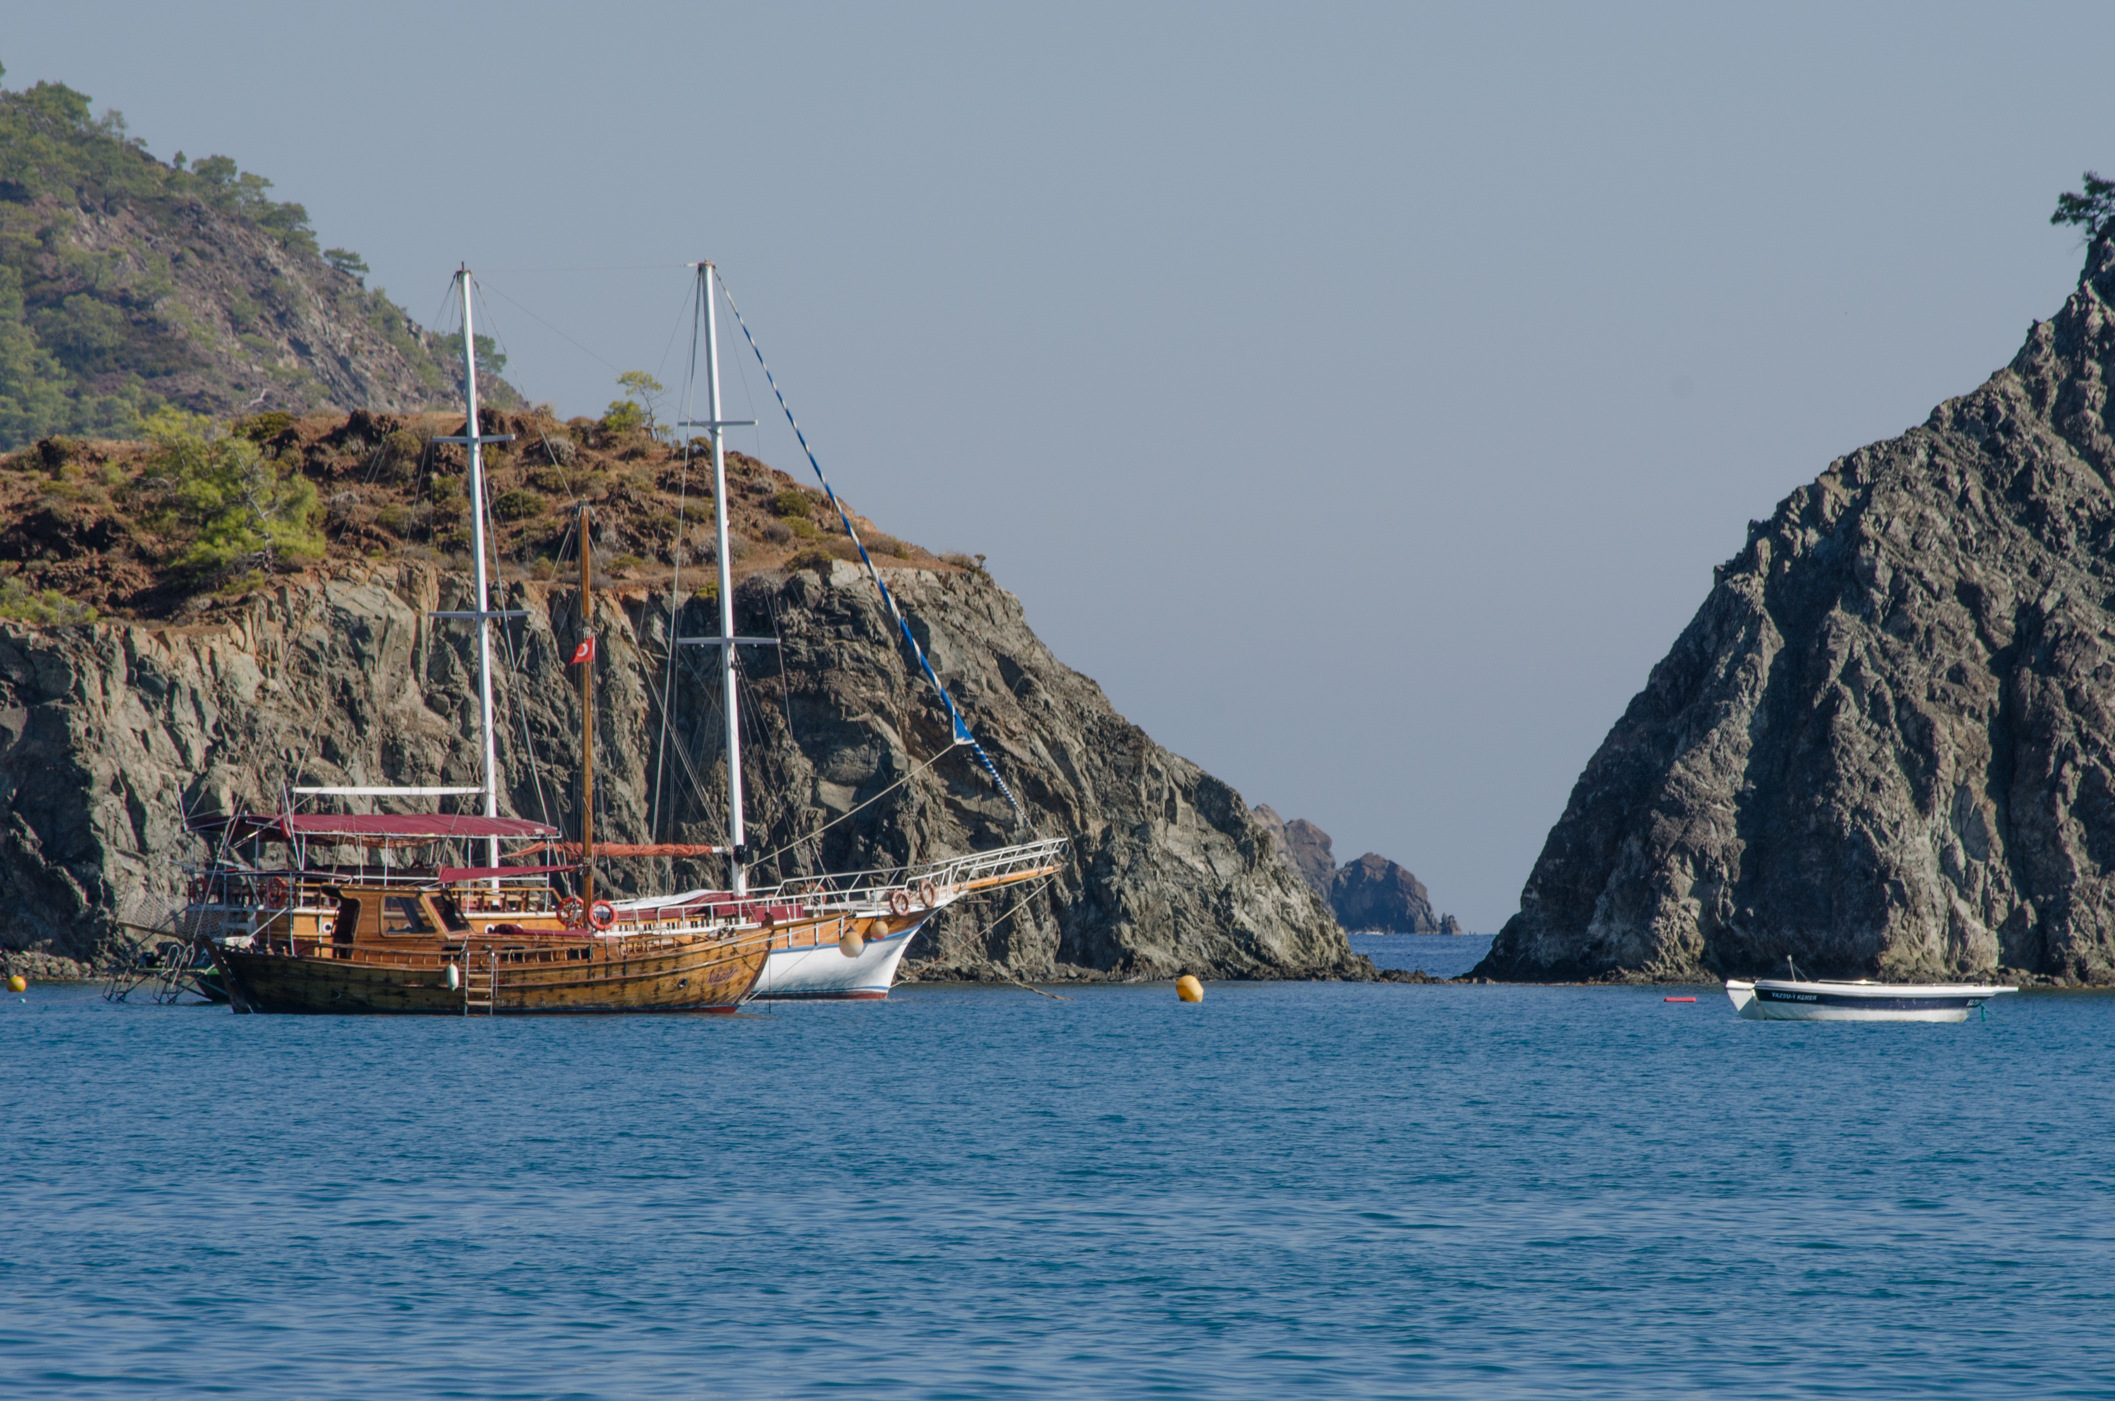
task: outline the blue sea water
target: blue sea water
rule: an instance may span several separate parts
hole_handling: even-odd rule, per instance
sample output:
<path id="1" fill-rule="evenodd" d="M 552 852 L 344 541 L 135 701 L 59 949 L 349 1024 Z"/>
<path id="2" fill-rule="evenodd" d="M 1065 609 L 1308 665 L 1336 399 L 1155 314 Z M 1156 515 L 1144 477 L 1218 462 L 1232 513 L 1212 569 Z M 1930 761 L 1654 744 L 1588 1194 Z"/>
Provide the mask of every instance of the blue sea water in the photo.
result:
<path id="1" fill-rule="evenodd" d="M 90 989 L 45 986 L 1 1003 L 0 1395 L 288 1397 L 1757 1397 L 2104 1396 L 2115 1394 L 2115 997 L 2025 993 L 1958 1027 L 1744 1023 L 1713 988 L 1680 1005 L 1662 989 L 1213 983 L 1202 1005 L 1181 1005 L 1166 985 L 1069 991 L 1062 1002 L 1015 989 L 911 987 L 884 1003 L 781 1006 L 733 1017 L 450 1020 L 235 1017 L 223 1009 L 107 1005 Z"/>

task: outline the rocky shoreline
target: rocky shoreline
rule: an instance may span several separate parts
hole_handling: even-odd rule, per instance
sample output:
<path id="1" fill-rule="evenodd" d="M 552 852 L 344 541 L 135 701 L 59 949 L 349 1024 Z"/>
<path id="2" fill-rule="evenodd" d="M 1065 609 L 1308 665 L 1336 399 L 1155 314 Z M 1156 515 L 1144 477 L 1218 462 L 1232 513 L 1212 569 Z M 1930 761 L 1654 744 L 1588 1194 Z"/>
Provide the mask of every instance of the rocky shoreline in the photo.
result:
<path id="1" fill-rule="evenodd" d="M 782 863 L 859 870 L 1017 840 L 1028 830 L 1069 839 L 1069 867 L 1019 910 L 956 907 L 930 923 L 906 959 L 910 978 L 1097 982 L 1173 978 L 1375 978 L 1318 898 L 1281 862 L 1235 790 L 1164 749 L 1114 711 L 1096 683 L 1059 663 L 1027 626 L 1018 601 L 980 571 L 899 569 L 888 573 L 931 657 L 1029 812 L 1023 825 L 963 751 L 949 752 L 946 718 L 907 662 L 870 582 L 852 565 L 753 573 L 737 585 L 738 627 L 784 638 L 775 656 L 753 664 L 745 757 L 754 845 L 799 848 Z M 119 922 L 176 899 L 183 863 L 203 854 L 183 815 L 276 806 L 270 795 L 291 784 L 474 782 L 474 674 L 469 633 L 427 615 L 468 605 L 467 579 L 438 565 L 405 561 L 348 564 L 329 575 L 284 580 L 220 622 L 0 626 L 0 942 L 31 976 L 83 974 L 131 949 Z M 665 776 L 654 767 L 659 663 L 671 625 L 665 598 L 631 585 L 596 597 L 593 620 L 604 654 L 598 705 L 598 828 L 617 840 L 653 827 L 656 779 L 662 779 L 662 840 L 713 841 L 725 775 L 712 690 L 702 674 L 677 677 L 677 749 Z M 577 590 L 525 577 L 508 583 L 497 606 L 527 610 L 502 651 L 499 745 L 503 809 L 570 822 L 578 698 L 563 666 L 579 630 Z M 685 636 L 717 631 L 704 602 L 690 599 L 675 629 Z M 681 862 L 655 879 L 705 885 L 714 872 Z M 642 874 L 613 862 L 606 879 L 630 889 Z M 824 821 L 849 814 L 815 841 L 800 842 Z"/>

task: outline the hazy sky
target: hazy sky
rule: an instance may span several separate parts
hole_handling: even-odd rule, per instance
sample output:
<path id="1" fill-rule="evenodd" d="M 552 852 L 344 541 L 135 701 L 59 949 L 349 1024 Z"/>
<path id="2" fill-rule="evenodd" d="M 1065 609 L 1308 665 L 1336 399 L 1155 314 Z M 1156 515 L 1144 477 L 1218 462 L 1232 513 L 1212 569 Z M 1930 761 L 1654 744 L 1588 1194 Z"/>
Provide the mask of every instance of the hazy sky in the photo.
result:
<path id="1" fill-rule="evenodd" d="M 1345 859 L 1371 848 L 1407 863 L 1473 929 L 1502 922 L 1583 764 L 1759 516 L 1841 453 L 1900 432 L 2003 365 L 2076 280 L 2078 239 L 2045 218 L 2085 167 L 2115 168 L 2115 7 L 2029 6 L 786 5 L 9 4 L 0 37 L 7 87 L 58 79 L 121 111 L 157 155 L 226 153 L 307 207 L 323 243 L 355 248 L 414 317 L 439 325 L 454 266 L 476 268 L 520 388 L 568 414 L 600 412 L 621 368 L 679 378 L 689 259 L 717 259 L 834 479 L 863 512 L 931 549 L 983 551 L 1049 644 L 1157 739 L 1286 814 L 1322 824 Z M 745 446 L 790 472 L 803 469 L 754 372 L 729 356 L 730 411 L 768 421 Z"/>

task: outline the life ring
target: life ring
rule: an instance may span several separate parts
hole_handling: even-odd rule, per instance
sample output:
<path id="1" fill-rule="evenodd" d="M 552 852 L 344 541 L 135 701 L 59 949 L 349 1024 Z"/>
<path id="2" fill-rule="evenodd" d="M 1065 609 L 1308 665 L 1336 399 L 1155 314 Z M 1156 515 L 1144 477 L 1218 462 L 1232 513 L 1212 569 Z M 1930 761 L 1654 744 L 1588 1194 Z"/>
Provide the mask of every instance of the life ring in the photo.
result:
<path id="1" fill-rule="evenodd" d="M 928 909 L 934 908 L 937 904 L 937 894 L 933 883 L 929 879 L 920 881 L 917 890 L 919 902 Z"/>
<path id="2" fill-rule="evenodd" d="M 586 909 L 584 902 L 579 896 L 568 896 L 561 903 L 558 910 L 559 918 L 567 929 L 579 928 Z"/>
<path id="3" fill-rule="evenodd" d="M 590 912 L 590 920 L 594 928 L 601 930 L 608 930 L 616 922 L 616 912 L 614 906 L 606 900 L 596 900 Z"/>
<path id="4" fill-rule="evenodd" d="M 269 908 L 284 908 L 289 902 L 291 893 L 289 885 L 285 878 L 273 875 L 264 884 L 264 903 Z"/>
<path id="5" fill-rule="evenodd" d="M 890 910 L 899 917 L 907 916 L 911 908 L 911 897 L 907 891 L 901 889 L 891 890 L 887 898 L 887 903 Z"/>

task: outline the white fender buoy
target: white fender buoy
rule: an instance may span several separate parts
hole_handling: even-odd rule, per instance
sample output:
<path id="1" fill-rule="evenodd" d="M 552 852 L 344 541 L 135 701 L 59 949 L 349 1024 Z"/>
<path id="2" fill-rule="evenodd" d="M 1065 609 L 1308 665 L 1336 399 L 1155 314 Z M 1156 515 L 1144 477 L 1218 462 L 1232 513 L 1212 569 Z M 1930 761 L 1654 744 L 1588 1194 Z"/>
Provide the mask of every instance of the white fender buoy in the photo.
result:
<path id="1" fill-rule="evenodd" d="M 448 990 L 455 991 L 461 987 L 461 974 L 457 965 L 451 962 L 447 966 L 444 977 L 445 984 Z"/>
<path id="2" fill-rule="evenodd" d="M 847 958 L 857 958 L 863 952 L 866 942 L 856 926 L 848 926 L 838 942 L 839 951 Z"/>

